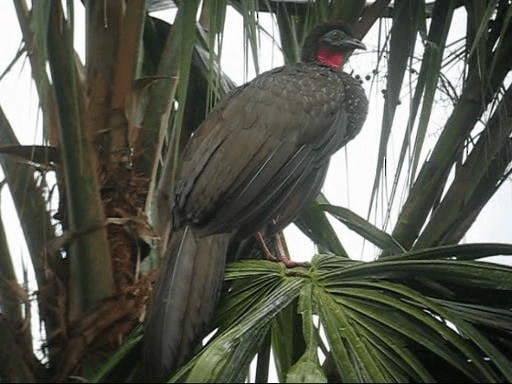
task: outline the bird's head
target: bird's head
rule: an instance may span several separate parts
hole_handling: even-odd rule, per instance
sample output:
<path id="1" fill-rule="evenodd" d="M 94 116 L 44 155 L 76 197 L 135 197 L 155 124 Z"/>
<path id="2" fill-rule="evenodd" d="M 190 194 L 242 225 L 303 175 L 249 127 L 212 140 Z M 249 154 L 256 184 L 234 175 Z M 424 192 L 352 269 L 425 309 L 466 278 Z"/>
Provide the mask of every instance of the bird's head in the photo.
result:
<path id="1" fill-rule="evenodd" d="M 302 56 L 302 61 L 307 62 L 320 62 L 333 68 L 342 68 L 346 60 L 348 54 L 357 49 L 367 49 L 361 41 L 354 37 L 350 26 L 345 22 L 341 20 L 335 20 L 322 23 L 315 27 L 306 38 L 303 49 Z"/>

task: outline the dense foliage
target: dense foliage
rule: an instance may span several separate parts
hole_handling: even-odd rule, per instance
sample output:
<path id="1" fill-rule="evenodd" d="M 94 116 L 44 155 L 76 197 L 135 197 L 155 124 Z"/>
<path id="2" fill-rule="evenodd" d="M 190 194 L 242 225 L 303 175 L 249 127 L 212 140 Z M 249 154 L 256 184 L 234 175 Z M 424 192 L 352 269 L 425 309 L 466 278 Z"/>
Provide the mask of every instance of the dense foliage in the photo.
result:
<path id="1" fill-rule="evenodd" d="M 143 380 L 140 362 L 141 323 L 159 261 L 161 242 L 169 224 L 167 201 L 184 142 L 215 102 L 233 85 L 220 66 L 225 20 L 228 7 L 244 17 L 245 52 L 251 52 L 256 70 L 260 34 L 271 34 L 258 23 L 259 15 L 272 15 L 285 62 L 297 62 L 303 37 L 318 21 L 339 17 L 353 21 L 358 37 L 379 36 L 368 52 L 376 66 L 373 72 L 360 73 L 371 96 L 377 88 L 385 97 L 370 97 L 370 104 L 379 105 L 379 145 L 370 200 L 363 215 L 330 203 L 323 195 L 295 223 L 315 244 L 319 254 L 311 255 L 311 268 L 286 269 L 283 265 L 257 259 L 260 251 L 252 242 L 238 252 L 242 259 L 227 265 L 224 289 L 209 342 L 172 379 L 176 381 L 207 382 L 269 381 L 275 374 L 280 382 L 299 382 L 512 381 L 512 267 L 490 262 L 486 257 L 512 254 L 512 244 L 477 243 L 464 245 L 462 239 L 497 190 L 506 182 L 511 170 L 511 133 L 512 3 L 508 0 L 454 0 L 296 1 L 101 1 L 71 2 L 14 0 L 24 44 L 11 65 L 27 58 L 38 94 L 44 138 L 30 146 L 20 145 L 15 132 L 25 127 L 13 127 L 0 107 L 0 161 L 21 225 L 38 289 L 32 293 L 24 289 L 26 278 L 16 276 L 4 226 L 11 223 L 0 223 L 0 381 L 38 382 L 79 380 L 117 382 Z M 375 261 L 363 262 L 346 250 L 343 237 L 332 226 L 336 220 L 376 247 Z M 77 56 L 73 33 L 80 10 L 85 10 L 86 59 Z M 154 9 L 172 7 L 176 12 L 171 24 L 154 17 Z M 458 23 L 465 23 L 466 36 L 451 42 L 449 32 Z M 408 104 L 406 120 L 396 118 L 399 104 Z M 441 106 L 447 118 L 432 124 Z M 41 334 L 45 342 L 33 348 L 34 335 Z M 402 143 L 395 154 L 389 142 Z M 40 324 L 30 321 L 37 312 Z"/>

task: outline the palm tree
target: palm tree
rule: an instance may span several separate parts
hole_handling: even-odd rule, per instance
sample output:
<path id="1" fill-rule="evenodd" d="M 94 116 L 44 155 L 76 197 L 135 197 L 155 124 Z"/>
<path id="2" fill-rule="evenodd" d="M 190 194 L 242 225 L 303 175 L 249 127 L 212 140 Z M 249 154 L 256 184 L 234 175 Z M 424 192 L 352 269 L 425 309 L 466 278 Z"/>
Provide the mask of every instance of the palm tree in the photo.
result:
<path id="1" fill-rule="evenodd" d="M 245 259 L 228 264 L 224 289 L 209 340 L 174 377 L 173 381 L 268 381 L 272 361 L 279 381 L 305 382 L 442 381 L 512 381 L 512 268 L 488 261 L 485 257 L 512 254 L 512 244 L 480 243 L 464 244 L 463 237 L 510 173 L 512 9 L 508 0 L 466 1 L 449 0 L 423 1 L 286 1 L 87 1 L 83 3 L 35 0 L 30 9 L 25 0 L 13 1 L 23 37 L 23 48 L 12 63 L 27 56 L 39 98 L 45 140 L 30 146 L 21 146 L 9 121 L 0 107 L 1 163 L 21 223 L 37 285 L 35 293 L 26 290 L 16 276 L 3 222 L 0 228 L 0 380 L 31 382 L 66 381 L 78 376 L 91 381 L 140 381 L 140 344 L 143 337 L 140 324 L 159 262 L 161 236 L 168 228 L 166 201 L 185 140 L 213 105 L 233 84 L 219 65 L 227 6 L 243 16 L 247 50 L 257 57 L 259 34 L 269 34 L 258 22 L 259 14 L 271 14 L 277 24 L 285 63 L 298 60 L 301 43 L 310 28 L 321 20 L 340 17 L 354 22 L 359 36 L 378 34 L 376 49 L 369 52 L 376 64 L 374 72 L 359 74 L 381 111 L 379 148 L 374 168 L 375 176 L 366 214 L 357 214 L 320 196 L 295 223 L 314 243 L 319 253 L 311 257 L 311 269 L 286 269 L 283 265 L 247 257 L 260 255 L 253 243 L 240 252 Z M 375 247 L 375 261 L 363 262 L 347 252 L 333 225 L 336 220 Z M 75 13 L 85 8 L 86 58 L 81 61 L 73 41 Z M 173 6 L 177 13 L 171 25 L 153 17 L 150 11 Z M 461 21 L 466 23 L 466 35 L 454 42 L 448 40 L 448 30 Z M 399 104 L 408 104 L 405 123 L 396 118 Z M 443 105 L 447 119 L 434 126 L 432 120 Z M 45 342 L 33 348 L 33 337 L 40 333 Z M 403 144 L 392 154 L 390 138 Z M 456 77 L 445 74 L 452 67 L 457 68 Z M 255 378 L 249 367 L 256 360 Z M 37 313 L 40 324 L 30 321 Z"/>

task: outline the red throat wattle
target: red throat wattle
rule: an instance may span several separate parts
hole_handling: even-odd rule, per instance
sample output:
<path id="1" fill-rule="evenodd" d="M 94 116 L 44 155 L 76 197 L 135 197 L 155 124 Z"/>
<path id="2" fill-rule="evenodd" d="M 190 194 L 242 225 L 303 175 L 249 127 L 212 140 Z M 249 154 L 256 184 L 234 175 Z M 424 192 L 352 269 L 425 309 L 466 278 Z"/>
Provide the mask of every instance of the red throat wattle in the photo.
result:
<path id="1" fill-rule="evenodd" d="M 317 59 L 318 61 L 331 67 L 337 69 L 341 68 L 344 64 L 344 59 L 343 55 L 339 52 L 329 48 L 330 47 L 321 47 L 317 54 Z"/>

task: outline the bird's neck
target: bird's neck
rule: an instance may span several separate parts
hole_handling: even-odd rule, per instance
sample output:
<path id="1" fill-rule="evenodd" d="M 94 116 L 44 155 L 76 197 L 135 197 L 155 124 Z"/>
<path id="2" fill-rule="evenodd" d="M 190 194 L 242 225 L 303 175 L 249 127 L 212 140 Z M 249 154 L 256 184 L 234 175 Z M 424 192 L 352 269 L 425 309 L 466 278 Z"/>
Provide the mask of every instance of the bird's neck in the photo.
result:
<path id="1" fill-rule="evenodd" d="M 343 67 L 345 60 L 343 56 L 340 52 L 333 49 L 329 47 L 321 47 L 318 51 L 316 59 L 320 62 L 330 67 L 335 69 L 339 69 Z"/>

